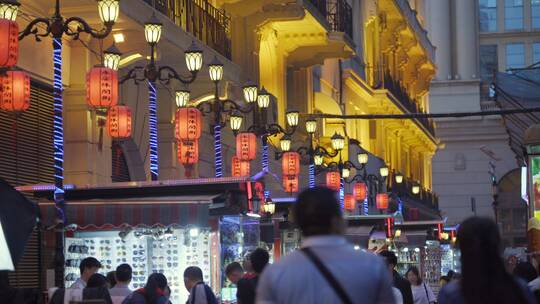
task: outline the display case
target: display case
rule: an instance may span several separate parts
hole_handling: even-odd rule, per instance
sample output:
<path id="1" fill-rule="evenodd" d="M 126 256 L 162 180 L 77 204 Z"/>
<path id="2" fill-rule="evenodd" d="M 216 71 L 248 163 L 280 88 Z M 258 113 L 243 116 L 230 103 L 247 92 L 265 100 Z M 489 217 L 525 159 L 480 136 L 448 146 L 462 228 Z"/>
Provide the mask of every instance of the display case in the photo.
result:
<path id="1" fill-rule="evenodd" d="M 416 268 L 421 269 L 421 252 L 420 248 L 416 247 L 417 248 L 402 247 L 404 248 L 396 249 L 395 251 L 398 261 L 398 265 L 396 266 L 396 270 L 400 275 L 404 276 L 408 269 L 413 266 L 418 267 Z"/>
<path id="2" fill-rule="evenodd" d="M 301 241 L 301 234 L 299 230 L 297 229 L 289 229 L 281 231 L 281 255 L 284 256 L 294 251 L 300 247 Z"/>
<path id="3" fill-rule="evenodd" d="M 441 252 L 440 243 L 437 241 L 426 241 L 426 244 L 424 248 L 423 255 L 422 267 L 421 269 L 424 282 L 430 286 L 435 294 L 437 294 L 440 288 L 441 266 Z"/>
<path id="4" fill-rule="evenodd" d="M 124 262 L 132 266 L 133 276 L 130 286 L 133 290 L 144 287 L 148 276 L 152 273 L 162 273 L 167 277 L 171 291 L 171 302 L 176 303 L 184 303 L 190 295 L 184 286 L 183 273 L 188 266 L 197 266 L 202 269 L 205 282 L 211 283 L 212 272 L 217 270 L 212 267 L 212 256 L 210 240 L 210 230 L 197 227 L 169 227 L 167 228 L 149 228 L 122 230 L 74 232 L 74 236 L 66 239 L 66 273 L 65 280 L 66 286 L 70 286 L 79 276 L 79 263 L 83 258 L 91 256 L 99 260 L 103 266 L 100 272 L 105 275 Z"/>
<path id="5" fill-rule="evenodd" d="M 459 250 L 455 249 L 449 244 L 442 244 L 441 247 L 441 274 L 446 275 L 451 269 L 455 272 L 460 272 L 460 254 Z"/>

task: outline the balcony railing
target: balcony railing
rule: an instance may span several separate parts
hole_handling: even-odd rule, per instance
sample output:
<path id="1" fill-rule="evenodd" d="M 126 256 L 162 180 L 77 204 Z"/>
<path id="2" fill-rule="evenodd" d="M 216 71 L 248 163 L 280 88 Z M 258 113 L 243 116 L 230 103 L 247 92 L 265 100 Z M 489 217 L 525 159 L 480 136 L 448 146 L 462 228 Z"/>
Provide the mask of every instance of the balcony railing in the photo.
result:
<path id="1" fill-rule="evenodd" d="M 388 178 L 392 192 L 398 195 L 406 201 L 413 201 L 425 207 L 434 211 L 439 211 L 439 201 L 438 196 L 434 193 L 420 186 L 420 190 L 418 194 L 414 194 L 412 191 L 413 187 L 414 186 L 419 184 L 408 178 L 404 177 L 403 182 L 399 184 L 395 182 L 394 174 L 388 177 Z"/>
<path id="2" fill-rule="evenodd" d="M 344 0 L 309 0 L 311 3 L 327 21 L 330 25 L 332 31 L 337 32 L 343 32 L 347 34 L 351 39 L 353 35 L 352 18 L 352 7 Z"/>
<path id="3" fill-rule="evenodd" d="M 144 0 L 144 1 L 169 18 L 178 26 L 221 54 L 231 60 L 230 18 L 223 11 L 216 8 L 210 4 L 208 0 Z"/>
<path id="4" fill-rule="evenodd" d="M 386 72 L 384 76 L 384 88 L 391 92 L 394 97 L 399 100 L 399 101 L 404 108 L 411 113 L 417 113 L 422 112 L 415 100 L 410 97 L 406 89 L 402 86 L 400 82 L 394 79 L 389 72 Z M 415 118 L 433 137 L 435 134 L 435 127 L 432 119 L 424 118 Z"/>

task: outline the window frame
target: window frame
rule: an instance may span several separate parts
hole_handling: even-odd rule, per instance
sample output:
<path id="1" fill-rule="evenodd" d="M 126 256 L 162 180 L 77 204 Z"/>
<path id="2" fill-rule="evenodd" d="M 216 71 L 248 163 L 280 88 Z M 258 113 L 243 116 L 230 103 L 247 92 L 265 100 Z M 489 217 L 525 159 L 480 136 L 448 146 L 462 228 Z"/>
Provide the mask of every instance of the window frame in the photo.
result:
<path id="1" fill-rule="evenodd" d="M 480 32 L 496 32 L 498 29 L 498 24 L 497 0 L 482 0 L 478 0 L 479 10 L 479 28 Z M 488 23 L 482 23 L 482 12 L 486 13 L 487 19 L 484 20 Z M 487 6 L 483 6 L 482 1 L 487 1 Z M 490 1 L 495 5 L 489 6 Z M 483 25 L 487 26 L 486 30 Z M 489 18 L 492 17 L 494 18 Z"/>
<path id="2" fill-rule="evenodd" d="M 506 52 L 505 56 L 506 66 L 506 70 L 514 69 L 518 68 L 522 68 L 526 66 L 526 58 L 525 43 L 521 42 L 513 42 L 511 43 L 507 43 L 505 46 L 505 52 Z M 509 55 L 515 55 L 516 57 L 517 53 L 513 54 L 509 53 L 509 47 L 511 46 L 521 46 L 522 54 L 521 52 L 522 58 L 522 62 L 521 66 L 510 66 L 509 63 Z"/>
<path id="3" fill-rule="evenodd" d="M 525 16 L 524 8 L 525 10 L 524 0 L 504 0 L 504 25 L 505 31 L 519 31 L 524 29 L 524 14 Z M 521 22 L 519 27 L 510 27 L 509 25 L 509 21 L 516 20 L 519 18 L 512 17 L 514 18 L 508 18 L 508 13 L 509 9 L 515 9 L 517 8 L 521 8 L 521 10 L 517 10 L 515 11 L 520 11 L 520 18 Z M 521 1 L 521 5 L 519 6 L 515 5 L 515 1 Z M 508 3 L 509 1 L 514 2 L 514 4 L 510 5 Z"/>

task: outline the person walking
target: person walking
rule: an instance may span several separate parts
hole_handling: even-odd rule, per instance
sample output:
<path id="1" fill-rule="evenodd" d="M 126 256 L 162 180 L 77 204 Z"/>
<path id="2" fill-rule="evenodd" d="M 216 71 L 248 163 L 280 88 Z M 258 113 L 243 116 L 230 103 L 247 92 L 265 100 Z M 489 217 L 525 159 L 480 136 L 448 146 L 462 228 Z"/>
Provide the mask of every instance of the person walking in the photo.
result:
<path id="1" fill-rule="evenodd" d="M 92 257 L 87 257 L 80 262 L 79 268 L 80 272 L 80 276 L 69 288 L 76 289 L 81 289 L 85 288 L 89 279 L 93 274 L 97 273 L 102 266 L 100 262 L 96 258 Z"/>
<path id="2" fill-rule="evenodd" d="M 532 304 L 536 302 L 525 284 L 515 279 L 506 271 L 502 256 L 499 229 L 492 219 L 473 217 L 466 220 L 460 225 L 457 237 L 457 243 L 461 252 L 461 261 L 462 275 L 460 280 L 448 283 L 439 293 L 438 304 Z"/>
<path id="3" fill-rule="evenodd" d="M 300 303 L 304 304 L 319 303 L 337 303 L 380 304 L 395 303 L 392 290 L 390 276 L 382 259 L 374 254 L 357 251 L 343 236 L 345 225 L 336 192 L 326 188 L 319 187 L 303 191 L 298 197 L 292 208 L 294 221 L 300 228 L 304 237 L 301 249 L 291 253 L 272 265 L 267 266 L 259 278 L 256 297 L 256 304 L 271 304 Z"/>
<path id="4" fill-rule="evenodd" d="M 189 266 L 184 272 L 184 281 L 186 289 L 189 291 L 190 295 L 187 304 L 218 304 L 217 300 L 212 290 L 208 285 L 204 283 L 203 278 L 203 274 L 202 270 L 198 267 L 194 266 Z"/>
<path id="5" fill-rule="evenodd" d="M 432 290 L 429 285 L 423 282 L 422 278 L 417 267 L 413 266 L 407 270 L 405 275 L 411 286 L 414 304 L 429 304 L 436 303 L 436 298 Z"/>
<path id="6" fill-rule="evenodd" d="M 122 264 L 116 267 L 115 276 L 116 283 L 114 287 L 109 290 L 111 296 L 114 304 L 122 303 L 123 300 L 132 293 L 132 290 L 128 287 L 132 279 L 132 267 L 128 264 Z"/>
<path id="7" fill-rule="evenodd" d="M 168 300 L 165 295 L 165 291 L 168 285 L 167 278 L 163 274 L 159 273 L 154 273 L 149 276 L 144 288 L 141 288 L 133 292 L 123 300 L 122 304 L 167 304 Z"/>
<path id="8" fill-rule="evenodd" d="M 379 253 L 380 256 L 384 258 L 387 264 L 390 273 L 393 280 L 393 286 L 399 290 L 401 294 L 403 300 L 402 300 L 404 304 L 414 304 L 411 285 L 408 280 L 402 277 L 395 269 L 397 265 L 397 257 L 395 253 L 388 250 L 384 250 Z"/>
<path id="9" fill-rule="evenodd" d="M 249 257 L 253 270 L 254 276 L 249 278 L 243 278 L 238 281 L 237 298 L 237 304 L 255 304 L 255 299 L 256 289 L 260 275 L 263 271 L 269 261 L 269 253 L 265 250 L 261 248 L 258 248 L 252 252 Z"/>

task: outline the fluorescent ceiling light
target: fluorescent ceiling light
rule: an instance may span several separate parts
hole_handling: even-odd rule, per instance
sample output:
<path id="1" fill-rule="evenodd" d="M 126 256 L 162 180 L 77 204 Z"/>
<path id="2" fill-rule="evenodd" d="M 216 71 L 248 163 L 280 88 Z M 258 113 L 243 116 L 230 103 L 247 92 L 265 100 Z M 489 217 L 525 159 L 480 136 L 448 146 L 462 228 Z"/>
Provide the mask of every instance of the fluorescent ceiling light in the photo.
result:
<path id="1" fill-rule="evenodd" d="M 123 33 L 117 33 L 113 35 L 114 40 L 117 44 L 125 42 L 125 37 Z"/>

